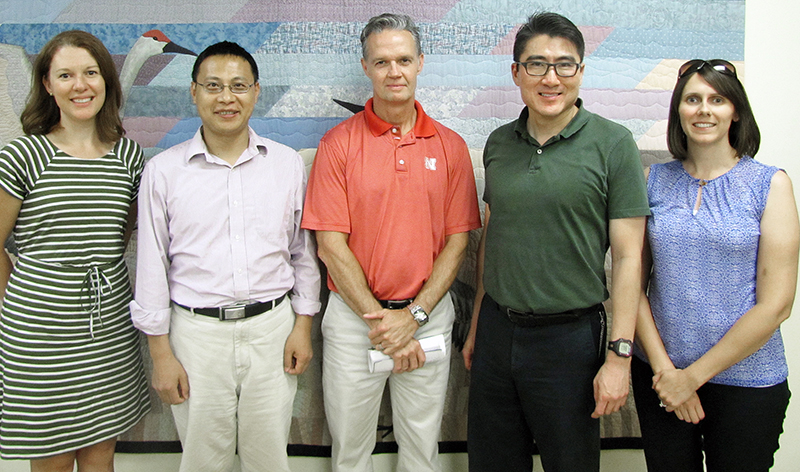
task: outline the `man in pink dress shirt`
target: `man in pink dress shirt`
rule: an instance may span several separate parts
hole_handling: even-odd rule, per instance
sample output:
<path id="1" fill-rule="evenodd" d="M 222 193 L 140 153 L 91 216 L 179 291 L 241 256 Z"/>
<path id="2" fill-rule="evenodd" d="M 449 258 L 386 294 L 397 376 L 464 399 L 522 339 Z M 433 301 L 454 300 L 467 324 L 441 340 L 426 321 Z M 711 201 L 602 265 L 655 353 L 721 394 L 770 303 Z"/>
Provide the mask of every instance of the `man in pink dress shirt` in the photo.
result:
<path id="1" fill-rule="evenodd" d="M 300 156 L 290 148 L 256 135 L 248 124 L 260 91 L 257 66 L 251 55 L 235 43 L 221 42 L 206 49 L 197 59 L 192 72 L 191 94 L 203 124 L 192 139 L 166 150 L 149 161 L 143 175 L 139 198 L 138 263 L 135 300 L 130 304 L 134 324 L 147 334 L 153 363 L 153 385 L 163 402 L 170 403 L 183 448 L 181 472 L 232 471 L 237 450 L 243 471 L 289 471 L 286 449 L 298 374 L 303 373 L 311 358 L 311 316 L 319 311 L 319 274 L 313 241 L 308 232 L 300 228 L 305 188 L 304 164 Z"/>

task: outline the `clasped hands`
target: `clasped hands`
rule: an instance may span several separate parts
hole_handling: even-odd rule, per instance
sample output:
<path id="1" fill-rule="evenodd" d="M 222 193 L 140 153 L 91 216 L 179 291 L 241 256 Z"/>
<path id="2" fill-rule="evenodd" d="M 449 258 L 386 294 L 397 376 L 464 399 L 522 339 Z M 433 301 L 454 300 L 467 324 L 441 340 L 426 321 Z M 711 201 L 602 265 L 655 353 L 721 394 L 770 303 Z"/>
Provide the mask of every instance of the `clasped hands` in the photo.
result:
<path id="1" fill-rule="evenodd" d="M 706 416 L 696 390 L 702 385 L 688 372 L 682 369 L 670 369 L 661 371 L 654 375 L 652 387 L 658 395 L 662 404 L 668 412 L 674 412 L 678 418 L 684 421 L 696 424 Z"/>
<path id="2" fill-rule="evenodd" d="M 394 373 L 410 372 L 423 366 L 425 361 L 425 354 L 419 343 L 413 336 L 419 326 L 407 308 L 401 309 L 384 309 L 362 315 L 371 329 L 368 334 L 371 344 L 394 359 Z"/>

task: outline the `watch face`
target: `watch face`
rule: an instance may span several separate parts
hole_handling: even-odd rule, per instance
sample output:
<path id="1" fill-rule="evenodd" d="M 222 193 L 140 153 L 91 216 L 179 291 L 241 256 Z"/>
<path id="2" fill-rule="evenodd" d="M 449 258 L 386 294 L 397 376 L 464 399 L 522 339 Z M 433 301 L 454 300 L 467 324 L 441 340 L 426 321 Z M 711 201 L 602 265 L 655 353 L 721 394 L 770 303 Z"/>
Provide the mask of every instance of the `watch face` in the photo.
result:
<path id="1" fill-rule="evenodd" d="M 415 321 L 421 326 L 428 322 L 429 316 L 422 307 L 418 305 L 413 305 L 409 307 L 409 309 Z"/>
<path id="2" fill-rule="evenodd" d="M 611 342 L 608 347 L 618 355 L 622 357 L 630 357 L 632 354 L 632 342 L 624 339 L 619 339 L 619 340 Z"/>

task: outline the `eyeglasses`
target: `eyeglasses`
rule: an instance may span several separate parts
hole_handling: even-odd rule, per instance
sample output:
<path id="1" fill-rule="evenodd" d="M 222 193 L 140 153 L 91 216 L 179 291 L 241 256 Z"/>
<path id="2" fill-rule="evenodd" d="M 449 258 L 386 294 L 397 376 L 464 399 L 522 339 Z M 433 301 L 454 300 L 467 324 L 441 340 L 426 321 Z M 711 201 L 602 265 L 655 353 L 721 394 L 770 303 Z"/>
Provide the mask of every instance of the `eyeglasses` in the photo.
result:
<path id="1" fill-rule="evenodd" d="M 228 85 L 222 84 L 215 82 L 208 82 L 204 84 L 202 83 L 194 82 L 199 86 L 203 87 L 207 93 L 212 94 L 216 94 L 220 93 L 227 87 L 234 94 L 244 94 L 248 92 L 255 84 L 255 83 L 249 85 L 244 83 L 236 83 Z"/>
<path id="2" fill-rule="evenodd" d="M 678 71 L 678 80 L 682 79 L 690 74 L 700 71 L 705 65 L 725 75 L 737 78 L 736 70 L 733 64 L 725 60 L 715 59 L 707 61 L 700 59 L 694 59 L 683 64 Z"/>
<path id="3" fill-rule="evenodd" d="M 531 61 L 529 62 L 514 62 L 518 67 L 522 66 L 530 76 L 545 76 L 551 67 L 553 68 L 557 76 L 562 77 L 572 77 L 576 75 L 580 67 L 580 63 L 570 62 L 549 63 L 540 61 Z"/>

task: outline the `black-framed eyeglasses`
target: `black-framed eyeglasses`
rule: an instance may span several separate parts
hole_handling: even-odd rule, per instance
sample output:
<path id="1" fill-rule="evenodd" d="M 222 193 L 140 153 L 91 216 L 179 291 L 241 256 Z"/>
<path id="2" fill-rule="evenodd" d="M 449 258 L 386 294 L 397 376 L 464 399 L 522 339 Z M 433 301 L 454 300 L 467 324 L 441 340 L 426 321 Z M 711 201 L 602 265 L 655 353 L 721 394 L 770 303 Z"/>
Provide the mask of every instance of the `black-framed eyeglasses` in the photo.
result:
<path id="1" fill-rule="evenodd" d="M 204 88 L 207 93 L 212 94 L 216 94 L 220 93 L 227 87 L 232 93 L 237 94 L 244 94 L 248 92 L 255 84 L 235 83 L 229 85 L 213 82 L 202 83 L 194 82 L 199 86 Z"/>
<path id="2" fill-rule="evenodd" d="M 551 67 L 553 68 L 557 76 L 566 78 L 576 76 L 581 64 L 573 62 L 567 62 L 551 63 L 540 61 L 530 61 L 528 62 L 514 62 L 518 67 L 522 66 L 530 76 L 545 76 Z"/>
<path id="3" fill-rule="evenodd" d="M 691 74 L 699 71 L 704 67 L 709 67 L 723 74 L 724 74 L 738 79 L 735 67 L 733 64 L 725 60 L 719 59 L 706 60 L 698 59 L 693 59 L 683 64 L 678 71 L 678 80 L 679 80 Z"/>

